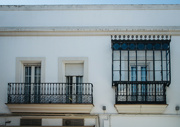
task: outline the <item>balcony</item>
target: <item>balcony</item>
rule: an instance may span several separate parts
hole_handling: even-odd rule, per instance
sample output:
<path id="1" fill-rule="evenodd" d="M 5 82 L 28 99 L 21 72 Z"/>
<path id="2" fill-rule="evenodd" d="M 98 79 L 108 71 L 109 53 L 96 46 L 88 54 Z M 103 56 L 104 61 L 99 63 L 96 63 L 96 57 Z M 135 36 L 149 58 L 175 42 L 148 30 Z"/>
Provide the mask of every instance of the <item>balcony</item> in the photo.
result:
<path id="1" fill-rule="evenodd" d="M 90 113 L 91 110 L 93 106 L 93 85 L 90 83 L 37 83 L 30 83 L 32 84 L 26 83 L 9 83 L 8 86 L 8 101 L 7 105 L 11 112 L 30 112 L 61 113 Z"/>
<path id="2" fill-rule="evenodd" d="M 166 100 L 166 84 L 162 83 L 158 83 L 158 84 L 151 82 L 138 82 L 132 82 L 127 83 L 117 84 L 116 89 L 116 104 L 115 106 L 119 113 L 160 113 L 164 112 L 165 108 L 167 107 Z"/>

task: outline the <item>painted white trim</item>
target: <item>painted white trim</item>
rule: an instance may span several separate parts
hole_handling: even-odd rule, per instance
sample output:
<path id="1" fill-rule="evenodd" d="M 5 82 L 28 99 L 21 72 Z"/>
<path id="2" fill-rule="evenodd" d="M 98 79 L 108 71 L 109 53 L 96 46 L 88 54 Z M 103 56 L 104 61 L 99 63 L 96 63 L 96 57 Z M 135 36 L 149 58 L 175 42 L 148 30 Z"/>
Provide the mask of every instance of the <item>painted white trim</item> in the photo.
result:
<path id="1" fill-rule="evenodd" d="M 116 109 L 118 112 L 119 113 L 133 114 L 137 114 L 141 113 L 144 114 L 142 113 L 149 114 L 160 114 L 164 113 L 165 110 L 168 105 L 166 104 L 116 104 L 114 105 Z"/>
<path id="2" fill-rule="evenodd" d="M 81 26 L 57 27 L 56 26 L 52 27 L 48 27 L 44 26 L 45 27 L 0 27 L 0 36 L 102 36 L 121 35 L 147 35 L 145 36 L 152 35 L 150 36 L 157 35 L 164 35 L 164 36 L 168 35 L 179 36 L 180 34 L 180 26 Z"/>
<path id="3" fill-rule="evenodd" d="M 26 113 L 30 112 L 41 113 L 90 113 L 92 109 L 95 106 L 92 104 L 6 104 L 12 113 L 13 112 L 19 112 Z"/>
<path id="4" fill-rule="evenodd" d="M 0 7 L 0 11 L 48 11 L 65 10 L 180 10 L 180 5 L 178 4 L 100 4 L 102 5 L 98 4 L 94 5 L 93 4 L 89 5 L 1 5 Z"/>
<path id="5" fill-rule="evenodd" d="M 23 64 L 28 63 L 32 64 L 37 63 L 41 63 L 41 82 L 45 82 L 45 58 L 43 57 L 17 57 L 16 60 L 16 82 L 24 82 L 23 79 L 24 79 L 23 74 L 24 76 L 23 72 L 24 74 L 23 70 L 24 66 L 23 68 Z"/>
<path id="6" fill-rule="evenodd" d="M 65 76 L 65 64 L 68 63 L 82 63 L 84 64 L 83 81 L 84 83 L 88 83 L 88 58 L 86 57 L 59 57 L 58 62 L 58 81 L 60 82 L 64 82 L 66 81 Z"/>

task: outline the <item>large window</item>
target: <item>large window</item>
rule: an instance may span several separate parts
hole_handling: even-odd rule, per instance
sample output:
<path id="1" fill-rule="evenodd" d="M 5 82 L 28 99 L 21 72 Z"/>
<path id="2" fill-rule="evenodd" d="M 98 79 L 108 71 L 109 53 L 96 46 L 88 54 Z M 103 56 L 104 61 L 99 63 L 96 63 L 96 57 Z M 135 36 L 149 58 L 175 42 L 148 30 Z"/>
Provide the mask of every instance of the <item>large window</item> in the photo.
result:
<path id="1" fill-rule="evenodd" d="M 170 83 L 171 78 L 170 67 L 170 40 L 112 40 L 112 64 L 113 62 L 112 71 L 112 83 L 116 88 L 116 102 L 119 103 L 166 103 L 165 89 Z"/>

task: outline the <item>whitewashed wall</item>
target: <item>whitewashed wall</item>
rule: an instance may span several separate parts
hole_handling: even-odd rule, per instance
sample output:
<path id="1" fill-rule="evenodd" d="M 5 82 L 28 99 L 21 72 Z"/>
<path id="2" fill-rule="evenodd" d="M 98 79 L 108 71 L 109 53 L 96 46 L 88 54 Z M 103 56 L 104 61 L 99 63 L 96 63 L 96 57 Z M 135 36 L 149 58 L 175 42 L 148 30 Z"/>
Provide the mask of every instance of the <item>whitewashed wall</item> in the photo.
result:
<path id="1" fill-rule="evenodd" d="M 20 27 L 27 26 L 179 26 L 180 24 L 180 20 L 178 16 L 180 12 L 180 10 L 99 10 L 63 10 L 61 11 L 5 11 L 1 11 L 0 14 L 1 19 L 0 24 L 0 26 L 22 26 Z"/>
<path id="2" fill-rule="evenodd" d="M 124 115 L 117 115 L 117 112 L 114 107 L 115 101 L 115 95 L 114 88 L 112 88 L 112 77 L 111 62 L 112 58 L 111 43 L 111 36 L 11 36 L 0 36 L 0 87 L 1 85 L 0 94 L 0 113 L 10 113 L 5 103 L 7 103 L 7 86 L 8 82 L 15 82 L 16 62 L 17 57 L 45 57 L 45 82 L 58 82 L 58 57 L 88 57 L 88 81 L 94 84 L 94 107 L 90 114 L 101 114 L 100 119 L 101 127 L 106 126 L 116 127 L 121 125 L 124 127 L 136 126 L 141 127 L 152 127 L 150 126 L 159 127 L 178 127 L 180 124 L 179 120 L 180 118 L 180 111 L 175 111 L 175 106 L 180 105 L 180 87 L 179 83 L 180 61 L 179 54 L 180 56 L 180 36 L 172 36 L 171 41 L 171 70 L 172 74 L 171 77 L 172 81 L 170 87 L 167 88 L 167 102 L 168 106 L 163 115 Z M 98 10 L 63 10 L 59 11 L 0 11 L 0 27 L 29 27 L 44 26 L 48 27 L 53 26 L 180 26 L 180 17 L 179 19 L 180 10 Z M 107 109 L 105 113 L 102 109 L 102 106 L 106 106 Z M 4 122 L 4 118 L 0 118 L 0 125 Z M 91 125 L 92 122 L 87 121 L 87 125 Z M 44 124 L 49 125 L 45 119 Z M 111 114 L 110 118 L 105 114 Z M 52 122 L 56 125 L 55 120 L 49 122 Z M 13 124 L 17 126 L 17 123 Z"/>

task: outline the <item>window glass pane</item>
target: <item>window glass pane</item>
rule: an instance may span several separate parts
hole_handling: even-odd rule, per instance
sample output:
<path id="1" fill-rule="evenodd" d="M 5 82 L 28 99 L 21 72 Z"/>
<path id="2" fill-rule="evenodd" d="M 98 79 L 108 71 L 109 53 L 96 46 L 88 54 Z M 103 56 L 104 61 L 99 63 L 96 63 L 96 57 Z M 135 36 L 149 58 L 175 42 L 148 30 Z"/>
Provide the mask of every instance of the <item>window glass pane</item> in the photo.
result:
<path id="1" fill-rule="evenodd" d="M 41 81 L 41 68 L 39 67 L 35 67 L 35 83 L 40 83 Z"/>
<path id="2" fill-rule="evenodd" d="M 163 68 L 164 72 L 166 70 L 168 70 L 168 66 L 166 65 L 168 65 L 166 61 L 163 61 Z"/>
<path id="3" fill-rule="evenodd" d="M 169 52 L 167 50 L 166 55 L 168 61 L 169 59 Z"/>
<path id="4" fill-rule="evenodd" d="M 167 57 L 166 59 L 167 54 L 166 56 L 166 51 L 162 51 L 162 60 L 165 61 L 166 61 Z"/>
<path id="5" fill-rule="evenodd" d="M 163 81 L 168 81 L 168 71 L 163 71 Z"/>
<path id="6" fill-rule="evenodd" d="M 141 67 L 141 81 L 146 81 L 146 67 Z"/>
<path id="7" fill-rule="evenodd" d="M 137 60 L 143 60 L 144 62 L 145 58 L 145 51 L 137 51 Z"/>
<path id="8" fill-rule="evenodd" d="M 136 81 L 136 71 L 137 71 L 136 67 L 131 67 L 131 81 Z"/>
<path id="9" fill-rule="evenodd" d="M 25 83 L 31 83 L 31 67 L 27 67 L 29 66 L 25 67 Z"/>
<path id="10" fill-rule="evenodd" d="M 113 70 L 120 70 L 120 61 L 114 61 L 113 64 Z"/>
<path id="11" fill-rule="evenodd" d="M 129 61 L 129 65 L 132 66 L 136 66 L 136 61 Z"/>
<path id="12" fill-rule="evenodd" d="M 76 83 L 79 84 L 77 83 L 82 83 L 82 81 L 83 77 L 81 76 L 76 76 Z"/>
<path id="13" fill-rule="evenodd" d="M 153 81 L 153 71 L 151 70 L 147 72 L 147 77 L 148 75 L 147 80 L 148 81 Z"/>
<path id="14" fill-rule="evenodd" d="M 161 52 L 159 51 L 154 51 L 154 54 L 155 60 L 161 60 Z"/>
<path id="15" fill-rule="evenodd" d="M 153 70 L 153 61 L 147 61 L 148 68 L 146 69 L 149 70 Z"/>
<path id="16" fill-rule="evenodd" d="M 161 61 L 155 61 L 155 70 L 161 70 Z"/>
<path id="17" fill-rule="evenodd" d="M 153 60 L 153 51 L 147 51 L 147 60 Z"/>
<path id="18" fill-rule="evenodd" d="M 128 70 L 128 61 L 121 61 L 121 70 Z"/>
<path id="19" fill-rule="evenodd" d="M 121 51 L 121 60 L 128 60 L 128 51 Z"/>
<path id="20" fill-rule="evenodd" d="M 137 61 L 137 65 L 141 66 L 145 66 L 146 65 L 145 61 Z M 140 69 L 139 68 L 139 70 L 140 70 Z"/>
<path id="21" fill-rule="evenodd" d="M 155 74 L 155 81 L 161 81 L 161 71 L 157 71 L 156 69 Z"/>
<path id="22" fill-rule="evenodd" d="M 120 51 L 113 51 L 113 60 L 120 60 Z"/>
<path id="23" fill-rule="evenodd" d="M 119 71 L 113 71 L 113 81 L 120 81 L 120 75 Z"/>
<path id="24" fill-rule="evenodd" d="M 129 60 L 134 60 L 132 61 L 136 60 L 136 52 L 134 51 L 129 51 Z"/>
<path id="25" fill-rule="evenodd" d="M 121 81 L 128 81 L 128 71 L 121 71 Z"/>

